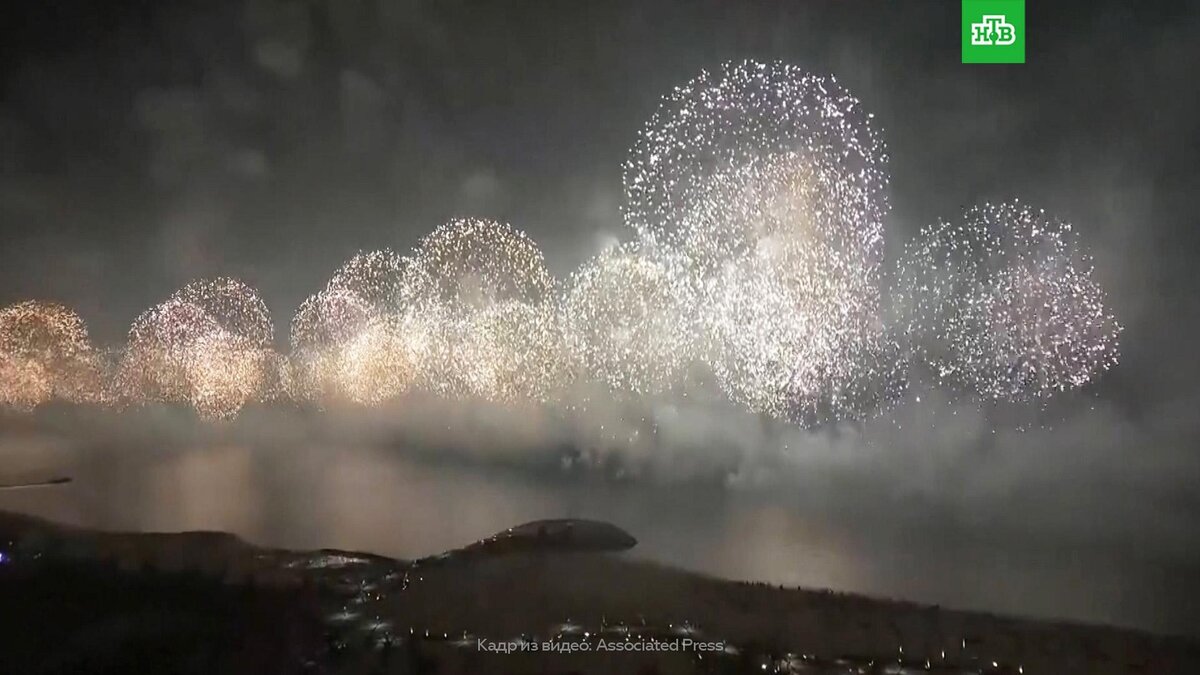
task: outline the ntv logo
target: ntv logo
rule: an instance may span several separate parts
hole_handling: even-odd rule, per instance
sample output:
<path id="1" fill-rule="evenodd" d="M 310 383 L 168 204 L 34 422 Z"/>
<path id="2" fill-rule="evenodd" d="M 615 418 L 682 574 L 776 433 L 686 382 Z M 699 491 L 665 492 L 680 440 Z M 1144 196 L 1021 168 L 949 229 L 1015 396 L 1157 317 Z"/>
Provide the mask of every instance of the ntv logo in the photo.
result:
<path id="1" fill-rule="evenodd" d="M 1025 14 L 1024 0 L 962 0 L 962 63 L 1025 63 Z"/>
<path id="2" fill-rule="evenodd" d="M 1005 46 L 1012 45 L 1016 40 L 1016 30 L 1013 24 L 1006 22 L 1004 15 L 985 15 L 981 22 L 971 24 L 971 44 L 978 46 Z"/>

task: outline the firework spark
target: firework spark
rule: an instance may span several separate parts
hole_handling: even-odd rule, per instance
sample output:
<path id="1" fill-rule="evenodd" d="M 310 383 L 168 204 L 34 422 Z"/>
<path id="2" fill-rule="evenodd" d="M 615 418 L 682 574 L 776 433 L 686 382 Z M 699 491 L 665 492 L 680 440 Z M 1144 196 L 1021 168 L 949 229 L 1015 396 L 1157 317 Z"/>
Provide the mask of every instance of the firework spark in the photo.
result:
<path id="1" fill-rule="evenodd" d="M 292 325 L 293 386 L 301 397 L 320 400 L 337 397 L 374 405 L 416 388 L 452 398 L 470 397 L 493 401 L 549 400 L 564 374 L 562 351 L 553 311 L 553 284 L 540 251 L 528 236 L 505 224 L 476 218 L 448 222 L 423 239 L 410 259 L 385 250 L 356 255 L 339 270 L 325 290 L 311 297 L 298 311 Z"/>
<path id="2" fill-rule="evenodd" d="M 418 384 L 427 364 L 433 360 L 429 346 L 435 342 L 426 335 L 431 325 L 429 304 L 416 294 L 416 289 L 428 289 L 428 283 L 416 283 L 423 278 L 413 259 L 386 249 L 357 254 L 339 268 L 325 289 L 307 299 L 294 316 L 291 328 L 291 354 L 288 387 L 294 399 L 321 402 L 344 400 L 361 404 L 377 404 L 396 397 Z"/>
<path id="3" fill-rule="evenodd" d="M 914 357 L 924 363 L 941 383 L 992 400 L 1018 401 L 1042 398 L 1086 385 L 1118 362 L 1118 340 L 1121 328 L 1105 304 L 1105 294 L 1094 277 L 1091 259 L 1082 248 L 1071 225 L 1017 202 L 975 207 L 959 223 L 941 222 L 924 229 L 908 247 L 900 270 L 898 294 Z"/>
<path id="4" fill-rule="evenodd" d="M 470 396 L 489 400 L 546 399 L 558 384 L 561 356 L 553 312 L 554 281 L 547 270 L 541 250 L 528 236 L 506 224 L 480 219 L 463 219 L 448 222 L 423 239 L 415 251 L 419 296 L 428 306 L 419 305 L 410 312 L 419 324 L 425 324 L 423 332 L 439 336 L 440 343 L 425 379 L 438 394 L 454 397 Z"/>
<path id="5" fill-rule="evenodd" d="M 885 149 L 861 104 L 832 77 L 817 76 L 786 64 L 746 62 L 724 65 L 716 74 L 703 73 L 668 96 L 640 134 L 624 167 L 628 220 L 643 239 L 669 241 L 722 260 L 753 247 L 758 240 L 770 235 L 807 236 L 811 233 L 843 242 L 874 271 L 882 256 L 882 219 L 887 210 Z"/>
<path id="6" fill-rule="evenodd" d="M 457 219 L 440 226 L 420 242 L 415 253 L 415 263 L 419 276 L 417 281 L 418 295 L 426 299 L 445 304 L 454 312 L 487 307 L 497 303 L 512 300 L 528 303 L 540 303 L 550 298 L 554 287 L 553 280 L 546 268 L 542 252 L 528 236 L 506 224 L 482 219 Z"/>
<path id="7" fill-rule="evenodd" d="M 664 391 L 679 383 L 687 367 L 700 356 L 700 343 L 696 325 L 697 297 L 689 276 L 687 260 L 678 255 L 626 246 L 610 248 L 581 268 L 574 276 L 562 302 L 562 320 L 568 348 L 584 371 L 616 392 L 645 395 Z"/>
<path id="8" fill-rule="evenodd" d="M 307 350 L 335 348 L 344 344 L 362 332 L 378 313 L 366 300 L 352 291 L 327 289 L 307 298 L 294 315 L 291 326 L 290 339 L 293 352 L 303 352 Z"/>
<path id="9" fill-rule="evenodd" d="M 330 364 L 334 371 L 333 379 L 337 382 L 342 395 L 355 403 L 371 405 L 394 399 L 410 389 L 419 382 L 423 365 L 429 361 L 429 352 L 433 343 L 432 336 L 421 335 L 422 323 L 406 321 L 407 317 L 375 316 L 356 335 L 336 351 Z"/>
<path id="10" fill-rule="evenodd" d="M 419 292 L 429 287 L 429 283 L 422 275 L 422 270 L 417 267 L 413 258 L 402 256 L 389 249 L 383 249 L 367 252 L 359 252 L 338 269 L 325 289 L 330 293 L 345 292 L 354 294 L 377 312 L 398 311 L 420 300 Z"/>
<path id="11" fill-rule="evenodd" d="M 28 409 L 52 399 L 80 402 L 98 402 L 103 396 L 99 358 L 91 345 L 85 323 L 73 310 L 55 303 L 36 301 L 26 301 L 0 308 L 0 404 L 20 409 Z"/>
<path id="12" fill-rule="evenodd" d="M 368 302 L 352 291 L 327 288 L 305 300 L 292 318 L 290 336 L 292 352 L 289 364 L 287 388 L 292 398 L 299 400 L 321 400 L 335 396 L 336 392 L 345 389 L 338 361 L 340 351 L 353 342 L 378 318 L 379 314 Z"/>
<path id="13" fill-rule="evenodd" d="M 895 359 L 889 359 L 879 310 L 883 215 L 887 210 L 884 148 L 861 105 L 832 78 L 815 76 L 790 66 L 747 62 L 725 65 L 716 75 L 704 73 L 666 98 L 637 141 L 626 164 L 627 217 L 643 242 L 653 242 L 682 252 L 698 296 L 711 366 L 726 394 L 751 410 L 808 424 L 864 414 L 884 392 L 894 392 Z"/>
<path id="14" fill-rule="evenodd" d="M 143 313 L 133 323 L 118 375 L 118 388 L 127 402 L 153 400 L 191 404 L 206 417 L 223 418 L 235 415 L 245 404 L 265 397 L 272 377 L 270 371 L 273 328 L 266 305 L 252 288 L 235 279 L 220 278 L 194 282 L 179 290 L 167 300 Z"/>
<path id="15" fill-rule="evenodd" d="M 63 306 L 30 302 L 0 309 L 0 403 L 25 409 L 53 400 L 185 403 L 207 417 L 228 418 L 253 401 L 272 399 L 378 405 L 414 392 L 503 403 L 541 402 L 578 407 L 576 383 L 599 384 L 632 408 L 663 394 L 718 393 L 754 412 L 807 425 L 869 416 L 897 398 L 903 390 L 905 357 L 926 364 L 940 383 L 991 400 L 1033 400 L 1086 385 L 1117 363 L 1118 326 L 1071 227 L 1016 203 L 976 208 L 960 223 L 927 227 L 905 252 L 895 294 L 903 319 L 889 330 L 880 313 L 884 217 L 888 211 L 886 153 L 869 114 L 834 78 L 812 75 L 790 65 L 742 62 L 699 76 L 668 95 L 639 135 L 624 166 L 625 220 L 637 236 L 583 264 L 562 288 L 548 272 L 541 250 L 526 234 L 506 224 L 484 219 L 452 219 L 422 239 L 409 256 L 385 250 L 358 253 L 340 267 L 325 287 L 304 301 L 290 322 L 290 354 L 276 353 L 271 315 L 255 290 L 228 277 L 190 284 L 136 318 L 115 369 L 90 345 L 82 319 Z M 624 428 L 631 443 L 655 432 L 641 413 Z M 896 327 L 909 338 L 906 351 L 888 336 Z M 604 438 L 627 435 L 605 429 Z"/>
<path id="16" fill-rule="evenodd" d="M 811 426 L 832 420 L 865 418 L 903 391 L 899 370 L 898 351 L 886 337 L 877 315 L 861 311 L 861 290 L 855 277 L 848 277 L 835 269 L 839 257 L 818 244 L 805 246 L 777 247 L 766 246 L 729 267 L 709 288 L 710 311 L 705 314 L 716 339 L 717 353 L 712 362 L 717 379 L 730 398 L 753 411 Z"/>

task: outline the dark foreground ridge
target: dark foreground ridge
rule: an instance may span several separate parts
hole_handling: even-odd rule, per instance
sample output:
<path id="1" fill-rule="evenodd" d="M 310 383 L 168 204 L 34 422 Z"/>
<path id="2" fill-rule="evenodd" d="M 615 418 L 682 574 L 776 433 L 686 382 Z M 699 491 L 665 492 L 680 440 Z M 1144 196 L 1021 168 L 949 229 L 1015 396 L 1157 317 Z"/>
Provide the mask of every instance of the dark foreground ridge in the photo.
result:
<path id="1" fill-rule="evenodd" d="M 549 519 L 534 521 L 510 528 L 464 547 L 415 562 L 426 565 L 446 561 L 463 561 L 474 558 L 516 553 L 587 552 L 616 552 L 633 548 L 638 543 L 635 538 L 620 528 L 607 522 L 583 519 Z"/>
<path id="2" fill-rule="evenodd" d="M 411 561 L 330 549 L 308 552 L 261 549 L 225 533 L 136 534 L 95 532 L 0 511 L 0 664 L 1 673 L 470 673 L 1051 673 L 1101 673 L 1192 674 L 1200 672 L 1200 649 L 1192 641 L 1104 627 L 1021 620 L 841 594 L 719 580 L 613 554 L 637 543 L 613 524 L 582 520 L 538 520 L 437 557 Z"/>
<path id="3" fill-rule="evenodd" d="M 36 481 L 15 483 L 0 483 L 0 490 L 6 490 L 56 486 L 70 483 L 72 479 L 68 477 L 58 477 L 54 478 Z"/>

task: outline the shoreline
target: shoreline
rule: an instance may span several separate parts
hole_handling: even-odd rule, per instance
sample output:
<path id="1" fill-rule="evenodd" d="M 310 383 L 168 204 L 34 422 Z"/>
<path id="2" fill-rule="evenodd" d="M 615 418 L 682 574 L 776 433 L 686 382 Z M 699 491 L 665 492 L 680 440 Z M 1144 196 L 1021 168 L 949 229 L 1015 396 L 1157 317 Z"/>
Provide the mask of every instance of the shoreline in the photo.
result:
<path id="1" fill-rule="evenodd" d="M 291 593 L 317 592 L 326 629 L 374 642 L 353 660 L 379 659 L 379 644 L 396 645 L 420 635 L 420 650 L 448 672 L 469 672 L 494 661 L 504 667 L 561 661 L 584 672 L 603 672 L 610 657 L 591 653 L 480 652 L 478 639 L 509 645 L 518 637 L 527 642 L 566 644 L 580 634 L 616 636 L 619 641 L 685 638 L 731 647 L 708 658 L 731 663 L 796 664 L 778 672 L 835 672 L 838 662 L 898 666 L 967 673 L 1200 673 L 1200 645 L 1192 639 L 1096 625 L 1015 618 L 835 592 L 724 580 L 611 553 L 507 548 L 484 554 L 468 545 L 473 554 L 433 564 L 344 551 L 289 551 L 259 548 L 225 533 L 115 533 L 60 526 L 34 517 L 0 512 L 0 540 L 10 547 L 10 567 L 35 554 L 38 560 L 74 560 L 107 565 L 117 574 L 198 574 L 223 586 L 262 588 Z M 657 663 L 661 672 L 698 672 L 704 656 L 696 653 L 625 653 L 618 658 Z"/>

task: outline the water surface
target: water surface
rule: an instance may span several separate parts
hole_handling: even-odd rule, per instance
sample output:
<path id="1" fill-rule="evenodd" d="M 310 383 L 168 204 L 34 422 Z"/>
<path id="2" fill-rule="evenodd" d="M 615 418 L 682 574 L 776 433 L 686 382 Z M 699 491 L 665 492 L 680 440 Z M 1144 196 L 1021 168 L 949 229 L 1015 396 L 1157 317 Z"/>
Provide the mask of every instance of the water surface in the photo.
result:
<path id="1" fill-rule="evenodd" d="M 202 438 L 158 442 L 153 435 L 64 439 L 61 435 L 10 432 L 0 437 L 0 466 L 6 479 L 70 475 L 70 485 L 0 492 L 0 509 L 20 511 L 67 523 L 107 529 L 149 531 L 224 530 L 261 545 L 300 549 L 334 547 L 412 559 L 460 546 L 515 524 L 541 518 L 582 517 L 608 520 L 631 532 L 640 542 L 629 554 L 726 578 L 826 588 L 993 612 L 1109 623 L 1175 633 L 1200 634 L 1200 608 L 1190 601 L 1200 565 L 1169 547 L 1144 547 L 1123 539 L 1049 536 L 1042 529 L 992 526 L 964 520 L 928 504 L 885 499 L 868 491 L 832 498 L 838 487 L 763 490 L 736 488 L 705 482 L 614 481 L 595 474 L 558 472 L 552 467 L 501 466 L 448 456 L 436 459 L 396 444 L 344 442 L 323 438 L 240 438 L 234 443 Z"/>

